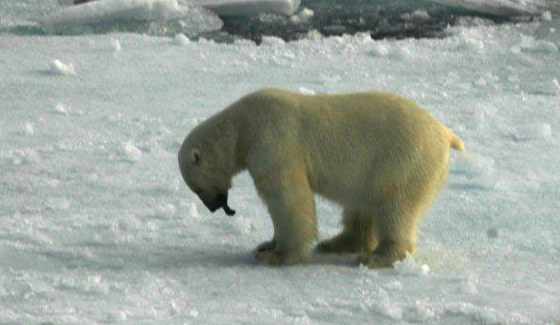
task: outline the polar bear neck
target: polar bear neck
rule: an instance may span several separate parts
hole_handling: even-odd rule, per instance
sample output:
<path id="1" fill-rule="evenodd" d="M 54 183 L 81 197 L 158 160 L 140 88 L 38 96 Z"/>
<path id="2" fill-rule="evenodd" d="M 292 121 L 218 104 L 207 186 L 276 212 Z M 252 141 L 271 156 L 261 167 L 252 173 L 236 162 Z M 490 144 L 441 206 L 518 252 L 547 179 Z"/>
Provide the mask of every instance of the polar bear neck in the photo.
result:
<path id="1" fill-rule="evenodd" d="M 217 140 L 214 144 L 219 151 L 223 153 L 224 159 L 221 161 L 228 162 L 224 167 L 224 171 L 232 177 L 234 176 L 246 168 L 247 153 L 246 146 L 242 144 L 239 135 L 239 127 L 232 110 L 226 109 L 212 117 L 205 123 L 214 130 L 212 138 Z"/>

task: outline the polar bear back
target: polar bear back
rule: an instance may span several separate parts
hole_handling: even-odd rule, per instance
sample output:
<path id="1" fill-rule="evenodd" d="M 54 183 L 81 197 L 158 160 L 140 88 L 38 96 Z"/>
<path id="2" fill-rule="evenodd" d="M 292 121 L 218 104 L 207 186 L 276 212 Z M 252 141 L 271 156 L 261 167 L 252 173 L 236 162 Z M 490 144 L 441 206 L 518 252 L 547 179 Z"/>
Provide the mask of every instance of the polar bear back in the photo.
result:
<path id="1" fill-rule="evenodd" d="M 311 184 L 316 192 L 345 205 L 354 200 L 367 201 L 367 197 L 357 197 L 356 192 L 371 196 L 377 190 L 382 191 L 388 182 L 404 181 L 414 175 L 438 172 L 447 166 L 450 147 L 448 131 L 446 127 L 413 102 L 396 95 L 380 92 L 369 92 L 334 95 L 304 95 L 277 89 L 267 89 L 248 95 L 231 106 L 231 110 L 250 110 L 244 114 L 236 114 L 233 116 L 251 117 L 238 122 L 250 151 L 254 152 L 251 156 L 258 168 L 252 172 L 253 177 L 279 170 L 285 170 L 287 165 L 304 164 Z"/>

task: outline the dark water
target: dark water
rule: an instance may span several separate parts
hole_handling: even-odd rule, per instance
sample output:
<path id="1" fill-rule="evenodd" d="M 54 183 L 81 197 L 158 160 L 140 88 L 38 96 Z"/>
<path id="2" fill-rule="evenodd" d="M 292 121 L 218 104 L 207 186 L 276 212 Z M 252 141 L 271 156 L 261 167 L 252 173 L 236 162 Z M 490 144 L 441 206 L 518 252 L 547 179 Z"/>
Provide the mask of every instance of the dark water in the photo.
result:
<path id="1" fill-rule="evenodd" d="M 422 0 L 414 1 L 399 0 L 391 1 L 376 1 L 366 0 L 346 1 L 324 0 L 306 0 L 301 5 L 314 11 L 313 17 L 307 23 L 295 24 L 291 23 L 289 19 L 260 17 L 248 18 L 234 18 L 224 19 L 224 25 L 223 30 L 230 34 L 254 40 L 258 42 L 263 35 L 271 35 L 280 37 L 286 40 L 294 40 L 302 37 L 310 31 L 315 30 L 326 36 L 348 34 L 354 34 L 360 32 L 368 32 L 374 39 L 389 38 L 405 38 L 444 37 L 446 27 L 454 24 L 462 17 L 482 17 L 498 23 L 512 21 L 508 18 L 495 17 L 461 9 L 452 8 Z M 426 12 L 428 17 L 416 17 L 409 15 L 417 10 Z"/>
<path id="2" fill-rule="evenodd" d="M 302 0 L 301 6 L 313 10 L 314 15 L 304 22 L 294 23 L 288 17 L 266 14 L 255 17 L 220 17 L 223 21 L 223 26 L 219 31 L 206 32 L 198 31 L 194 28 L 185 29 L 177 21 L 162 22 L 128 21 L 74 27 L 54 32 L 45 30 L 35 23 L 12 24 L 7 26 L 0 25 L 0 34 L 7 33 L 22 35 L 34 35 L 61 34 L 68 35 L 119 32 L 128 32 L 167 36 L 183 33 L 194 39 L 202 37 L 220 42 L 230 42 L 240 38 L 247 39 L 260 43 L 263 36 L 276 36 L 288 41 L 300 39 L 307 36 L 310 31 L 316 31 L 325 36 L 348 34 L 363 32 L 370 33 L 374 39 L 391 38 L 434 38 L 445 37 L 446 27 L 454 25 L 464 17 L 482 17 L 494 23 L 505 23 L 519 20 L 519 17 L 511 18 L 486 15 L 464 9 L 447 7 L 425 0 L 343 0 Z M 24 14 L 38 8 L 34 4 L 23 1 L 16 6 L 11 6 Z M 56 4 L 51 4 L 49 9 L 43 2 L 42 12 L 56 10 Z M 532 17 L 521 17 L 529 21 Z M 419 15 L 412 15 L 416 11 Z"/>

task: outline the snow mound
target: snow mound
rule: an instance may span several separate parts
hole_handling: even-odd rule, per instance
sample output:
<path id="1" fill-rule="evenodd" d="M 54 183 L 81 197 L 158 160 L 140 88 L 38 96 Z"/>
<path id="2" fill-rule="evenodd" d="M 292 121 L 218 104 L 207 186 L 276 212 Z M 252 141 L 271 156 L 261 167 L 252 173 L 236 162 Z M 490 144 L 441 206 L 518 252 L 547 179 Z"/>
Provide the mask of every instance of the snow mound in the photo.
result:
<path id="1" fill-rule="evenodd" d="M 12 152 L 8 153 L 8 158 L 12 158 L 11 159 L 12 164 L 17 166 L 24 164 L 36 164 L 41 161 L 41 157 L 37 151 L 37 150 L 29 148 L 24 148 L 22 149 L 17 149 Z"/>
<path id="2" fill-rule="evenodd" d="M 530 36 L 522 35 L 521 42 L 512 48 L 513 53 L 517 53 L 521 51 L 525 52 L 548 53 L 555 53 L 559 51 L 558 45 L 552 42 L 544 40 L 537 40 L 534 36 Z"/>
<path id="3" fill-rule="evenodd" d="M 120 41 L 117 39 L 111 39 L 111 44 L 114 52 L 119 52 L 123 49 L 122 48 Z"/>
<path id="4" fill-rule="evenodd" d="M 48 198 L 45 204 L 47 207 L 53 210 L 65 210 L 69 209 L 71 204 L 70 202 L 67 198 L 63 197 L 54 197 L 52 198 Z"/>
<path id="5" fill-rule="evenodd" d="M 61 103 L 59 103 L 55 106 L 54 111 L 56 113 L 62 115 L 69 115 L 69 108 L 65 105 Z"/>
<path id="6" fill-rule="evenodd" d="M 35 134 L 35 131 L 33 123 L 29 122 L 25 122 L 22 128 L 22 131 L 24 135 L 28 135 L 31 136 Z"/>
<path id="7" fill-rule="evenodd" d="M 437 316 L 437 312 L 432 304 L 428 302 L 422 301 L 416 301 L 414 306 L 408 309 L 406 314 L 406 318 L 415 322 L 427 322 L 432 319 L 433 319 Z"/>
<path id="8" fill-rule="evenodd" d="M 127 160 L 131 162 L 136 162 L 142 159 L 143 154 L 142 150 L 141 150 L 131 142 L 130 141 L 122 144 L 122 148 L 124 155 L 126 159 Z"/>
<path id="9" fill-rule="evenodd" d="M 495 162 L 494 158 L 481 155 L 474 152 L 466 152 L 458 155 L 456 160 L 452 167 L 453 171 L 466 176 L 470 179 L 478 182 L 482 185 L 492 186 L 494 181 L 495 169 Z"/>
<path id="10" fill-rule="evenodd" d="M 387 43 L 380 41 L 374 43 L 371 49 L 371 52 L 372 56 L 379 57 L 383 57 L 389 55 L 390 51 L 390 48 Z"/>
<path id="11" fill-rule="evenodd" d="M 57 59 L 54 59 L 49 65 L 49 72 L 54 75 L 76 75 L 76 72 L 73 64 L 72 63 L 68 64 L 66 64 Z"/>
<path id="12" fill-rule="evenodd" d="M 557 79 L 553 79 L 552 83 L 554 84 L 556 93 L 559 97 L 560 95 L 560 83 Z"/>
<path id="13" fill-rule="evenodd" d="M 314 11 L 310 9 L 306 8 L 304 8 L 296 14 L 291 16 L 290 17 L 290 22 L 294 24 L 300 24 L 309 22 L 314 15 Z"/>
<path id="14" fill-rule="evenodd" d="M 413 257 L 411 255 L 407 255 L 407 257 L 401 261 L 395 262 L 393 266 L 396 273 L 400 275 L 417 276 L 422 276 L 426 275 L 430 273 L 430 267 L 426 264 L 417 264 Z"/>
<path id="15" fill-rule="evenodd" d="M 316 91 L 315 90 L 303 87 L 299 87 L 298 90 L 301 94 L 308 95 L 315 95 L 316 93 Z"/>
<path id="16" fill-rule="evenodd" d="M 519 142 L 523 141 L 540 140 L 544 140 L 552 138 L 552 129 L 550 124 L 546 123 L 534 123 L 536 124 L 531 124 L 518 127 L 514 130 L 512 136 L 514 140 Z"/>
<path id="17" fill-rule="evenodd" d="M 173 39 L 173 44 L 180 46 L 184 46 L 190 43 L 191 42 L 190 39 L 184 34 L 180 33 L 176 35 L 175 36 Z"/>
<path id="18" fill-rule="evenodd" d="M 406 13 L 400 16 L 403 20 L 420 22 L 424 22 L 430 20 L 431 18 L 428 12 L 424 10 L 416 10 L 411 13 Z"/>
<path id="19" fill-rule="evenodd" d="M 272 46 L 276 46 L 280 47 L 285 45 L 286 44 L 284 40 L 278 37 L 272 36 L 263 36 L 262 39 L 261 45 Z"/>
<path id="20" fill-rule="evenodd" d="M 189 204 L 189 211 L 188 216 L 189 216 L 194 219 L 200 219 L 201 217 L 201 215 L 196 204 L 196 203 L 193 202 Z"/>

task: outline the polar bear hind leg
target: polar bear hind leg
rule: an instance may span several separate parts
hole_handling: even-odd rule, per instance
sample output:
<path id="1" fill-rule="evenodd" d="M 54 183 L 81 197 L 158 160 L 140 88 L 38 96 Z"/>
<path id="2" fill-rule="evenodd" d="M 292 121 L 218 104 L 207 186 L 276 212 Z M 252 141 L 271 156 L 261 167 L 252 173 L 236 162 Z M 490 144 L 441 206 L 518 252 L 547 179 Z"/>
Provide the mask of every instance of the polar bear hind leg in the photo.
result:
<path id="1" fill-rule="evenodd" d="M 389 191 L 380 207 L 376 208 L 373 217 L 373 234 L 378 238 L 378 246 L 370 253 L 362 253 L 357 262 L 372 268 L 390 267 L 397 261 L 403 260 L 409 254 L 413 254 L 416 249 L 416 242 L 417 226 L 446 182 L 448 171 L 447 164 L 442 164 L 439 169 L 435 169 L 431 175 L 416 176 L 405 185 L 406 188 Z"/>
<path id="2" fill-rule="evenodd" d="M 372 252 L 376 245 L 376 241 L 373 235 L 373 219 L 366 214 L 353 211 L 345 210 L 343 214 L 343 231 L 333 238 L 320 242 L 317 246 L 316 251 L 319 253 L 333 253 L 337 254 L 352 253 L 363 253 Z"/>

